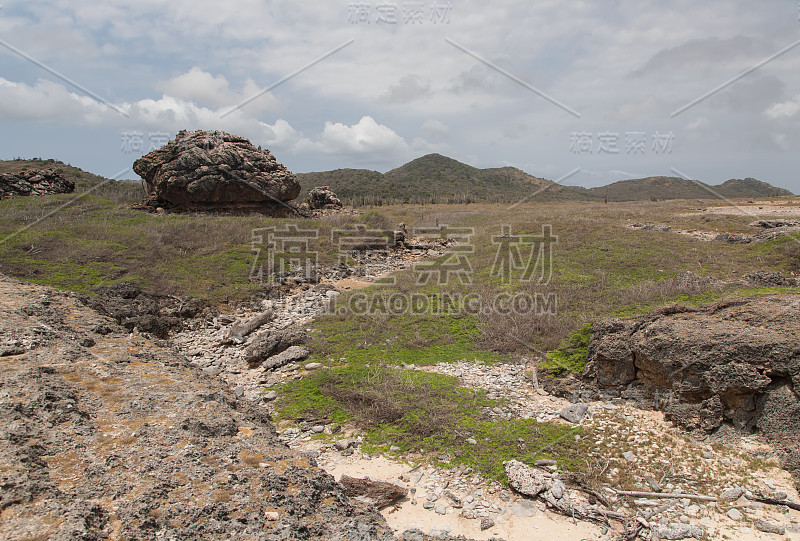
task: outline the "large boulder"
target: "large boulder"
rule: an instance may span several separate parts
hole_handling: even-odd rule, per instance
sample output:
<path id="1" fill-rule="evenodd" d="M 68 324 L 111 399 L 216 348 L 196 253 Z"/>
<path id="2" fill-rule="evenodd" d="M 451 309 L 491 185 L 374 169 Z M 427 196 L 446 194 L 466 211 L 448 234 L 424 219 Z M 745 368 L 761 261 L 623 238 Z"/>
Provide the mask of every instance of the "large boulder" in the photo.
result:
<path id="1" fill-rule="evenodd" d="M 266 149 L 257 148 L 245 138 L 220 131 L 183 131 L 177 134 L 175 140 L 135 161 L 133 170 L 144 179 L 150 189 L 150 196 L 146 202 L 147 206 L 164 206 L 183 210 L 220 211 L 238 213 L 261 213 L 276 216 L 292 215 L 295 209 L 287 203 L 296 198 L 301 188 L 297 178 Z"/>
<path id="2" fill-rule="evenodd" d="M 663 408 L 668 417 L 685 428 L 712 432 L 725 423 L 745 431 L 759 431 L 790 454 L 800 443 L 800 356 L 800 295 L 788 294 L 723 302 L 702 308 L 668 307 L 648 316 L 632 320 L 609 320 L 593 325 L 584 380 L 605 392 L 644 400 Z"/>
<path id="3" fill-rule="evenodd" d="M 0 199 L 11 196 L 35 196 L 72 193 L 76 186 L 64 177 L 62 173 L 52 168 L 38 170 L 25 170 L 15 173 L 0 174 Z"/>

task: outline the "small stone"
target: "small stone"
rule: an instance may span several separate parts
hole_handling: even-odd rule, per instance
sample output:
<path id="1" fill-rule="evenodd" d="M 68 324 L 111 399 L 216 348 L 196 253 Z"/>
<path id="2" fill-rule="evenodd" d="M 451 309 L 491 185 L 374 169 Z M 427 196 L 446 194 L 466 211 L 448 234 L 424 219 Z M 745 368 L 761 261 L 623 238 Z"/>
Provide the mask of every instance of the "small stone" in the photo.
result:
<path id="1" fill-rule="evenodd" d="M 580 403 L 578 404 L 573 404 L 562 409 L 559 413 L 560 417 L 572 423 L 580 423 L 588 411 L 588 405 Z"/>
<path id="2" fill-rule="evenodd" d="M 737 521 L 741 521 L 743 517 L 743 515 L 738 509 L 732 508 L 734 509 L 730 509 L 727 513 L 727 516 L 732 520 Z"/>
<path id="3" fill-rule="evenodd" d="M 468 438 L 465 440 L 467 444 L 473 445 L 477 445 L 477 441 L 473 438 Z"/>
<path id="4" fill-rule="evenodd" d="M 427 501 L 423 503 L 423 508 L 426 509 L 433 509 L 435 506 L 435 504 L 429 501 Z"/>
<path id="5" fill-rule="evenodd" d="M 690 538 L 700 539 L 704 533 L 702 529 L 694 525 L 678 523 L 671 523 L 664 525 L 660 525 L 653 528 L 654 533 L 657 535 L 656 539 L 669 540 L 680 540 Z"/>
<path id="6" fill-rule="evenodd" d="M 713 453 L 708 451 L 705 451 L 703 454 L 703 458 L 708 459 L 712 459 L 713 457 Z"/>
<path id="7" fill-rule="evenodd" d="M 560 500 L 564 495 L 566 488 L 563 482 L 559 480 L 556 480 L 551 487 L 550 492 L 556 500 Z"/>
<path id="8" fill-rule="evenodd" d="M 434 493 L 431 492 L 426 495 L 428 501 L 434 502 L 438 500 L 438 496 Z"/>
<path id="9" fill-rule="evenodd" d="M 244 393 L 244 388 L 240 386 L 235 388 L 234 393 L 237 397 L 242 397 Z"/>
<path id="10" fill-rule="evenodd" d="M 734 488 L 727 488 L 723 490 L 720 494 L 720 499 L 721 499 L 727 502 L 732 502 L 737 500 L 741 497 L 743 493 L 743 489 L 738 487 Z"/>
<path id="11" fill-rule="evenodd" d="M 435 512 L 440 515 L 445 515 L 446 513 L 446 508 L 444 505 L 440 504 L 435 506 Z"/>
<path id="12" fill-rule="evenodd" d="M 275 521 L 279 520 L 280 516 L 278 512 L 274 511 L 266 511 L 264 514 L 265 519 L 269 521 Z"/>
<path id="13" fill-rule="evenodd" d="M 762 519 L 757 519 L 754 523 L 754 527 L 758 530 L 763 532 L 776 534 L 779 535 L 784 535 L 787 529 L 783 526 L 777 525 L 766 520 Z"/>
<path id="14" fill-rule="evenodd" d="M 320 433 L 324 432 L 325 428 L 325 426 L 323 425 L 316 425 L 312 427 L 311 430 L 314 433 Z"/>
<path id="15" fill-rule="evenodd" d="M 539 467 L 544 467 L 553 466 L 557 464 L 558 463 L 554 460 L 550 459 L 542 459 L 534 461 L 534 466 Z"/>
<path id="16" fill-rule="evenodd" d="M 322 367 L 322 364 L 317 362 L 313 362 L 305 365 L 305 369 L 308 370 L 314 370 L 318 369 Z"/>
<path id="17" fill-rule="evenodd" d="M 636 462 L 637 459 L 635 454 L 631 451 L 627 451 L 622 454 L 624 459 L 631 463 Z"/>
<path id="18" fill-rule="evenodd" d="M 398 452 L 402 449 L 400 447 L 393 445 L 389 448 L 390 453 L 391 452 Z"/>
<path id="19" fill-rule="evenodd" d="M 481 531 L 484 531 L 493 527 L 494 527 L 495 523 L 493 519 L 487 517 L 481 519 L 480 526 Z"/>
<path id="20" fill-rule="evenodd" d="M 264 395 L 263 399 L 266 401 L 271 401 L 275 400 L 278 396 L 278 393 L 275 391 L 270 391 L 270 392 Z"/>
<path id="21" fill-rule="evenodd" d="M 354 444 L 354 440 L 350 439 L 344 439 L 334 442 L 334 447 L 336 450 L 343 451 L 349 448 Z"/>

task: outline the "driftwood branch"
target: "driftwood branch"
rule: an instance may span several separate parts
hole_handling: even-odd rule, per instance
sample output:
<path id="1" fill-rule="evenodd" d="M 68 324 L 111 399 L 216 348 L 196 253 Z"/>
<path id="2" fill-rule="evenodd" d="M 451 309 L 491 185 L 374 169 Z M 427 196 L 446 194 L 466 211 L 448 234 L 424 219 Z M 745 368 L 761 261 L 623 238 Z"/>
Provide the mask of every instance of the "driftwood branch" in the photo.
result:
<path id="1" fill-rule="evenodd" d="M 614 491 L 619 495 L 649 498 L 673 498 L 680 499 L 684 498 L 705 501 L 710 501 L 714 502 L 719 501 L 717 497 L 693 494 L 675 493 L 662 493 L 652 492 L 630 491 Z"/>
<path id="2" fill-rule="evenodd" d="M 791 508 L 791 509 L 800 511 L 800 503 L 794 502 L 787 500 L 778 500 L 770 498 L 766 498 L 756 497 L 754 501 L 761 503 L 772 505 L 782 505 Z"/>

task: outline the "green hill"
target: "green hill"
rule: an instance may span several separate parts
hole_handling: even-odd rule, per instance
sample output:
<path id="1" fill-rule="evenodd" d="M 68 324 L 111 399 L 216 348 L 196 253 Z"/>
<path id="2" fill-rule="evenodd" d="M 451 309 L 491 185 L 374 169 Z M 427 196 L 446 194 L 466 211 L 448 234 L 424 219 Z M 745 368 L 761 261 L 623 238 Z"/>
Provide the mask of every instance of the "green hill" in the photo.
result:
<path id="1" fill-rule="evenodd" d="M 720 194 L 726 197 L 737 197 L 741 198 L 748 197 L 771 197 L 792 196 L 792 192 L 782 188 L 776 187 L 768 183 L 748 177 L 744 179 L 730 179 L 717 187 Z"/>
<path id="2" fill-rule="evenodd" d="M 706 199 L 723 198 L 771 197 L 793 195 L 787 190 L 775 187 L 767 183 L 750 178 L 742 180 L 738 179 L 732 179 L 720 185 L 709 185 L 696 180 L 689 180 L 678 177 L 657 176 L 645 178 L 619 181 L 606 186 L 592 188 L 587 191 L 599 198 L 604 198 L 607 193 L 608 201 L 666 200 L 664 199 Z"/>
<path id="3" fill-rule="evenodd" d="M 383 174 L 375 171 L 347 169 L 301 174 L 297 174 L 305 193 L 314 186 L 327 185 L 344 200 L 354 203 L 456 203 L 479 202 L 515 202 L 525 198 L 542 199 L 585 199 L 586 197 L 570 188 L 557 185 L 551 181 L 533 176 L 513 167 L 479 169 L 438 154 L 429 154 Z"/>
<path id="4" fill-rule="evenodd" d="M 18 158 L 13 160 L 0 160 L 0 173 L 16 173 L 23 170 L 29 170 L 54 169 L 62 173 L 65 178 L 75 184 L 75 195 L 91 190 L 94 194 L 109 198 L 117 202 L 132 202 L 142 198 L 144 193 L 139 182 L 125 181 L 115 181 L 83 170 L 55 159 L 43 159 L 39 158 L 25 159 Z"/>

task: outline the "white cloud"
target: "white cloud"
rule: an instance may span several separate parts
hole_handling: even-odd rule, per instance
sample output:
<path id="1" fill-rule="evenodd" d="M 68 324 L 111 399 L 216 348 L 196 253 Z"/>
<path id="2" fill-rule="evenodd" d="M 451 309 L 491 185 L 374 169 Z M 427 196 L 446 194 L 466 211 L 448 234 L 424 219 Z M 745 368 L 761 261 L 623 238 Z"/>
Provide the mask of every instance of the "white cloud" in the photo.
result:
<path id="1" fill-rule="evenodd" d="M 363 116 L 358 123 L 350 126 L 340 123 L 326 122 L 320 140 L 312 144 L 313 148 L 325 153 L 365 154 L 370 153 L 393 153 L 406 154 L 409 149 L 408 143 L 389 127 L 379 124 L 371 116 Z"/>
<path id="2" fill-rule="evenodd" d="M 246 79 L 241 92 L 233 92 L 226 77 L 222 75 L 215 76 L 194 66 L 187 72 L 171 79 L 160 85 L 165 94 L 173 97 L 196 102 L 200 104 L 221 107 L 232 107 L 255 96 L 260 96 L 243 107 L 251 114 L 275 108 L 278 100 L 270 93 L 259 95 L 262 91 L 251 78 Z"/>
<path id="3" fill-rule="evenodd" d="M 425 133 L 430 136 L 440 137 L 448 135 L 450 133 L 450 129 L 448 125 L 438 120 L 434 119 L 429 119 L 422 123 L 422 128 Z"/>
<path id="4" fill-rule="evenodd" d="M 767 109 L 765 113 L 768 117 L 777 119 L 780 118 L 792 117 L 796 115 L 800 112 L 800 95 L 799 95 L 787 101 L 779 103 L 776 103 Z"/>
<path id="5" fill-rule="evenodd" d="M 422 98 L 429 94 L 431 89 L 431 83 L 414 74 L 406 74 L 395 84 L 389 87 L 389 89 L 380 96 L 381 101 L 394 104 L 405 104 Z"/>

